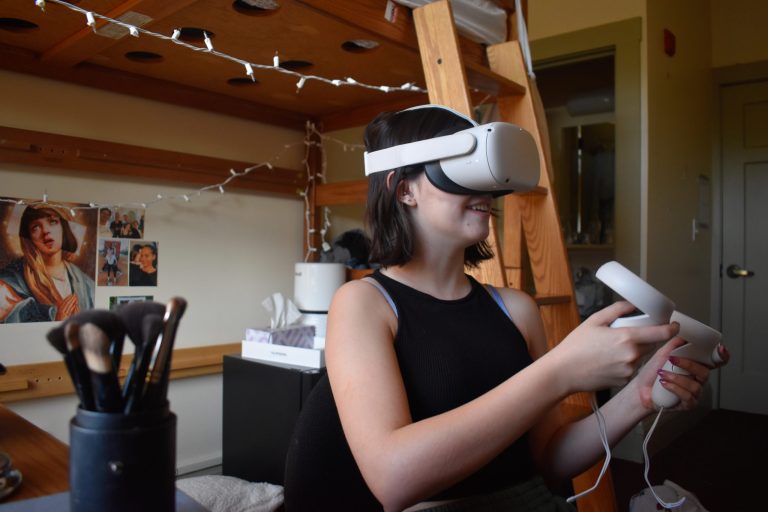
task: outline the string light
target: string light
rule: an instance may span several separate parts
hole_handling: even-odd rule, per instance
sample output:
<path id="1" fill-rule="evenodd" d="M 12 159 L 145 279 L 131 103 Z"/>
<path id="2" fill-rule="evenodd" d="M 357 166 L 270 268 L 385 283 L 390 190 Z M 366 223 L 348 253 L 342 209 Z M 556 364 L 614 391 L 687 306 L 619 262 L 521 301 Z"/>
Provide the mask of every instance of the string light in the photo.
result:
<path id="1" fill-rule="evenodd" d="M 256 82 L 255 81 L 254 71 L 252 65 L 248 62 L 247 62 L 243 65 L 245 65 L 246 75 L 250 77 L 252 81 Z"/>
<path id="2" fill-rule="evenodd" d="M 44 13 L 45 10 L 45 0 L 35 0 L 35 5 L 40 8 Z"/>
<path id="3" fill-rule="evenodd" d="M 297 89 L 297 93 L 302 89 L 306 81 L 306 79 L 305 77 L 301 77 L 297 83 L 296 85 Z"/>
<path id="4" fill-rule="evenodd" d="M 196 52 L 205 52 L 228 61 L 237 63 L 246 67 L 246 73 L 253 78 L 252 74 L 247 70 L 260 69 L 269 70 L 292 76 L 300 80 L 308 81 L 313 80 L 336 86 L 347 85 L 378 91 L 390 92 L 395 91 L 402 91 L 427 93 L 426 89 L 419 88 L 411 82 L 399 87 L 395 86 L 389 86 L 373 85 L 360 82 L 350 77 L 344 80 L 330 79 L 315 75 L 307 75 L 281 67 L 279 55 L 276 50 L 271 65 L 253 63 L 214 49 L 213 45 L 207 33 L 205 35 L 205 47 L 196 46 L 181 40 L 181 32 L 178 28 L 174 29 L 171 36 L 158 33 L 139 27 L 134 26 L 119 20 L 97 13 L 92 12 L 62 0 L 47 0 L 47 2 L 54 3 L 85 15 L 88 25 L 95 30 L 96 18 L 128 30 L 133 35 L 137 37 L 141 34 L 170 42 Z M 42 0 L 36 0 L 35 5 L 42 8 L 46 2 Z M 381 88 L 386 86 L 388 90 Z"/>

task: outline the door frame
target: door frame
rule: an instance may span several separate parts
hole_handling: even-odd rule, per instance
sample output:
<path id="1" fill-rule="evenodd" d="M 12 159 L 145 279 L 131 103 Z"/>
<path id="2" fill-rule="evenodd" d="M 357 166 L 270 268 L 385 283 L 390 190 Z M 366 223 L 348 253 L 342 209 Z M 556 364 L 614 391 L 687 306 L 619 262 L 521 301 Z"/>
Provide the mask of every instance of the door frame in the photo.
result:
<path id="1" fill-rule="evenodd" d="M 643 154 L 641 149 L 645 143 L 642 127 L 641 103 L 642 87 L 641 68 L 642 18 L 632 18 L 625 20 L 531 41 L 531 49 L 535 65 L 572 61 L 580 56 L 588 57 L 605 50 L 613 52 L 615 71 L 614 83 L 615 103 L 614 117 L 615 127 L 615 169 L 622 169 L 622 173 L 616 175 L 614 204 L 615 236 L 614 258 L 641 275 L 645 272 L 642 263 L 646 245 L 645 232 L 647 195 L 642 169 Z"/>
<path id="2" fill-rule="evenodd" d="M 711 249 L 710 290 L 710 316 L 715 328 L 722 330 L 722 298 L 723 288 L 722 284 L 723 244 L 724 237 L 723 228 L 723 179 L 724 169 L 722 139 L 723 135 L 723 128 L 722 93 L 723 87 L 768 80 L 768 61 L 743 64 L 713 69 L 714 90 L 712 110 L 714 114 L 712 154 L 712 212 Z M 720 371 L 711 373 L 710 382 L 713 390 L 712 403 L 712 408 L 717 410 L 720 406 Z"/>

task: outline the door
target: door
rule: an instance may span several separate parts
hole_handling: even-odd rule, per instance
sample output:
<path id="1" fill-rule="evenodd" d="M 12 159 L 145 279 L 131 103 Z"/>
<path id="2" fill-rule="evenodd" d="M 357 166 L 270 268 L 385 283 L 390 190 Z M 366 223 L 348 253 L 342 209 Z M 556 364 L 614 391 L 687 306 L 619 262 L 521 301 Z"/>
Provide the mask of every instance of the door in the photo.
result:
<path id="1" fill-rule="evenodd" d="M 723 139 L 723 234 L 722 265 L 722 306 L 723 334 L 732 356 L 730 364 L 723 368 L 721 374 L 720 404 L 722 408 L 768 415 L 768 182 L 768 81 L 722 87 Z"/>

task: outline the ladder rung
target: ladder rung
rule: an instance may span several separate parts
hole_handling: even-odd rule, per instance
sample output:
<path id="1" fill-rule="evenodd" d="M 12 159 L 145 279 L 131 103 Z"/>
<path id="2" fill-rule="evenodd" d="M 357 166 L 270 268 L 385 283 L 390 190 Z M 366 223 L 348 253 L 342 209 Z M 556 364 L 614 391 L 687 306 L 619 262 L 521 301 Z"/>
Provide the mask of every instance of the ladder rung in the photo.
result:
<path id="1" fill-rule="evenodd" d="M 526 85 L 521 84 L 496 73 L 484 66 L 470 62 L 465 62 L 465 68 L 467 75 L 467 81 L 470 88 L 495 97 L 522 95 L 526 93 L 527 89 Z"/>
<path id="2" fill-rule="evenodd" d="M 536 303 L 540 306 L 546 305 L 565 304 L 570 303 L 571 299 L 570 295 L 556 295 L 552 296 L 535 296 L 534 299 Z"/>

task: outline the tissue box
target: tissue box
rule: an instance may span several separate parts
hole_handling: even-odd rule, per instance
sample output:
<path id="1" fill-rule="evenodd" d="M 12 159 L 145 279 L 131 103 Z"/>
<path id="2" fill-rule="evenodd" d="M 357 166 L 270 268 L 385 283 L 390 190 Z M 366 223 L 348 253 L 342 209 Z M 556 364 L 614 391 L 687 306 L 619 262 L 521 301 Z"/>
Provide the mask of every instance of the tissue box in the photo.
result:
<path id="1" fill-rule="evenodd" d="M 241 357 L 249 359 L 253 359 L 261 361 L 272 362 L 315 368 L 325 368 L 324 349 L 318 349 L 295 347 L 243 340 L 241 347 Z"/>
<path id="2" fill-rule="evenodd" d="M 246 333 L 245 340 L 259 343 L 279 345 L 312 349 L 314 347 L 315 325 L 291 325 L 286 327 L 278 328 L 246 329 Z"/>

